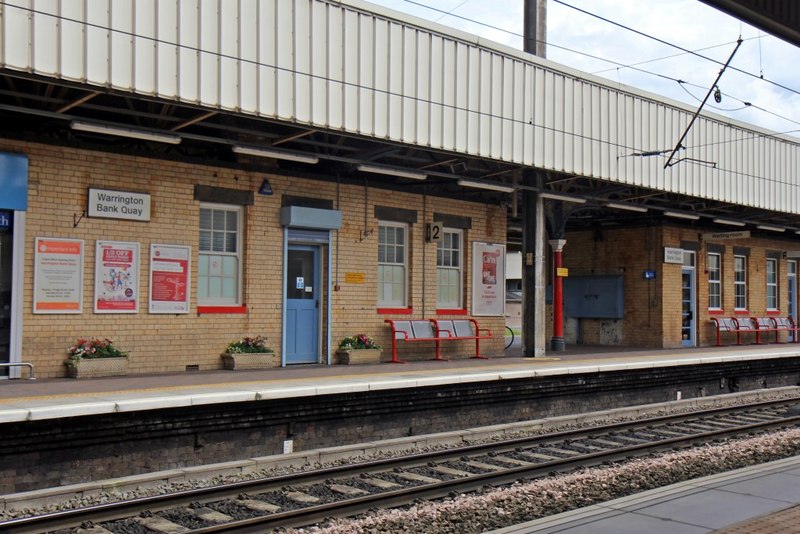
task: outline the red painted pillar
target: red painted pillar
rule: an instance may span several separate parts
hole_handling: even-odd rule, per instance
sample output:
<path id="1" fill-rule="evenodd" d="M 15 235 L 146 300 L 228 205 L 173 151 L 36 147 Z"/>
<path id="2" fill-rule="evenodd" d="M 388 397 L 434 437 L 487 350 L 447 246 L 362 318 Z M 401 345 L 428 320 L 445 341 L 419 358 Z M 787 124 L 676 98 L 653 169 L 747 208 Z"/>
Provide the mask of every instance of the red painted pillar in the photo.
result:
<path id="1" fill-rule="evenodd" d="M 552 351 L 564 351 L 566 346 L 563 334 L 563 277 L 559 275 L 559 271 L 562 266 L 562 252 L 567 240 L 563 239 L 549 240 L 549 242 L 553 249 L 553 313 L 554 317 L 553 326 L 553 336 L 550 343 Z"/>

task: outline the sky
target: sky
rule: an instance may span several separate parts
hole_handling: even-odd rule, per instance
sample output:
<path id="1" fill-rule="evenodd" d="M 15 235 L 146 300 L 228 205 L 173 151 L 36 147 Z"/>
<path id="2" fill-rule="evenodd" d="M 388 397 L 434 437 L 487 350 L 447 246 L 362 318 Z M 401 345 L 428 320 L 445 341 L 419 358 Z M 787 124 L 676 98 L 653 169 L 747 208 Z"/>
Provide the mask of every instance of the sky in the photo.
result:
<path id="1" fill-rule="evenodd" d="M 743 41 L 718 84 L 722 98 L 719 104 L 711 97 L 703 109 L 777 132 L 800 137 L 800 79 L 797 75 L 800 63 L 800 49 L 708 6 L 697 0 L 547 0 L 547 58 L 558 63 L 606 78 L 612 83 L 628 85 L 698 107 L 742 37 Z M 518 49 L 522 48 L 523 16 L 524 0 L 367 0 L 372 3 L 470 33 Z"/>

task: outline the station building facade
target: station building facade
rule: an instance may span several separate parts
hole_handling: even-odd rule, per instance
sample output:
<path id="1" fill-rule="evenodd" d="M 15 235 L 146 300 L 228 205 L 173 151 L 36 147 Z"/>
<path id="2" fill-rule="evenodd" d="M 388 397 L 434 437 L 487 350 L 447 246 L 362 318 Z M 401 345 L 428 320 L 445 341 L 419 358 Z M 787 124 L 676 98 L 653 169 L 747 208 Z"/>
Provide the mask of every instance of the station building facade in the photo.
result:
<path id="1" fill-rule="evenodd" d="M 63 376 L 66 349 L 81 337 L 110 337 L 131 356 L 131 372 L 146 373 L 218 368 L 226 344 L 246 336 L 266 336 L 277 355 L 273 365 L 333 363 L 333 352 L 340 339 L 364 332 L 387 349 L 391 340 L 384 319 L 474 318 L 496 335 L 481 351 L 493 356 L 503 353 L 503 309 L 486 312 L 473 295 L 481 279 L 475 249 L 507 244 L 507 220 L 540 233 L 521 250 L 526 276 L 536 269 L 536 283 L 523 286 L 523 322 L 546 316 L 546 287 L 555 274 L 542 230 L 543 211 L 566 196 L 592 206 L 598 218 L 582 225 L 566 223 L 549 237 L 565 241 L 567 339 L 576 343 L 647 347 L 712 345 L 711 316 L 796 315 L 794 241 L 800 229 L 796 139 L 703 112 L 687 106 L 358 0 L 279 0 L 232 3 L 210 10 L 202 1 L 166 0 L 113 11 L 89 2 L 15 3 L 1 6 L 0 28 L 6 45 L 0 52 L 0 254 L 0 361 L 35 363 L 39 376 Z M 312 170 L 248 160 L 247 148 L 315 163 Z M 664 150 L 690 121 L 679 162 L 663 161 Z M 717 217 L 735 216 L 745 233 L 719 236 Z M 645 215 L 621 224 L 608 215 L 612 202 Z M 526 348 L 528 356 L 542 355 L 550 317 Z M 445 356 L 466 357 L 475 349 L 471 342 L 446 343 Z M 406 343 L 403 357 L 431 357 L 431 345 Z M 436 221 L 445 239 L 429 242 L 425 230 Z M 352 171 L 368 163 L 382 169 L 379 177 Z M 119 265 L 139 272 L 124 280 Z M 692 218 L 675 224 L 668 212 Z M 536 197 L 538 204 L 518 202 L 518 196 Z M 530 219 L 513 217 L 520 206 Z M 121 290 L 127 301 L 107 295 Z M 779 232 L 755 230 L 773 225 Z"/>
<path id="2" fill-rule="evenodd" d="M 769 236 L 767 232 L 752 232 L 748 230 L 727 230 L 718 226 L 660 224 L 651 226 L 633 225 L 629 228 L 597 229 L 568 233 L 563 262 L 568 267 L 565 314 L 565 335 L 567 342 L 591 345 L 652 348 L 672 348 L 716 345 L 717 333 L 713 317 L 735 317 L 743 321 L 756 317 L 791 317 L 797 321 L 797 253 L 800 247 L 795 238 Z M 580 300 L 593 304 L 598 300 L 605 301 L 606 306 L 592 306 L 581 314 Z M 723 334 L 721 341 L 725 344 L 736 343 L 736 334 Z M 756 341 L 755 334 L 742 334 L 741 341 L 748 344 Z M 761 335 L 763 342 L 774 341 L 774 331 Z M 795 337 L 782 331 L 777 338 L 784 342 Z"/>
<path id="3" fill-rule="evenodd" d="M 28 210 L 4 212 L 24 225 L 21 244 L 8 242 L 23 258 L 14 276 L 20 280 L 16 291 L 9 292 L 7 305 L 21 303 L 20 324 L 8 324 L 7 336 L 17 335 L 23 361 L 35 364 L 38 377 L 64 376 L 67 350 L 79 338 L 108 338 L 129 354 L 130 373 L 152 373 L 221 368 L 221 356 L 230 342 L 246 337 L 264 336 L 275 353 L 274 365 L 335 363 L 335 348 L 344 337 L 367 334 L 384 348 L 383 359 L 390 355 L 391 337 L 385 319 L 459 319 L 472 317 L 472 243 L 505 244 L 505 208 L 492 205 L 253 171 L 6 140 L 0 142 L 0 151 L 28 158 Z M 164 251 L 171 245 L 188 249 L 187 309 L 152 314 L 149 299 L 153 294 L 150 250 Z M 38 242 L 82 242 L 80 304 L 70 309 L 71 296 L 42 296 L 46 266 L 36 264 Z M 116 271 L 137 274 L 137 281 L 125 280 L 132 290 L 136 309 L 107 309 L 115 304 L 101 296 L 112 264 L 97 261 L 98 241 L 125 249 L 134 243 L 138 251 L 135 268 L 123 266 Z M 108 192 L 134 192 L 150 196 L 150 221 L 85 216 L 91 189 Z M 482 342 L 482 353 L 495 356 L 503 351 L 503 316 L 476 317 L 481 327 L 498 333 L 498 337 Z M 403 359 L 432 358 L 433 346 L 409 343 L 401 348 Z M 444 356 L 467 357 L 475 352 L 474 342 L 443 343 Z M 444 222 L 445 239 L 427 242 L 424 227 L 435 220 Z M 272 187 L 272 195 L 257 194 L 265 178 Z M 341 221 L 334 230 L 325 225 L 329 216 Z M 312 217 L 293 226 L 291 215 Z"/>

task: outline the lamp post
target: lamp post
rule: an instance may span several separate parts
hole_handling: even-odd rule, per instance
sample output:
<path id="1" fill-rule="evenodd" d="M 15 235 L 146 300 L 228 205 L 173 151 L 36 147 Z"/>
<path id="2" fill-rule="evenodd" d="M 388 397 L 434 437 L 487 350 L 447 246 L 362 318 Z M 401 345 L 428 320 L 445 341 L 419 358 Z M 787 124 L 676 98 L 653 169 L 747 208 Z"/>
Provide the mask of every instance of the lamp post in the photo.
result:
<path id="1" fill-rule="evenodd" d="M 566 239 L 556 239 L 548 241 L 553 249 L 553 313 L 554 317 L 553 324 L 553 336 L 551 339 L 550 348 L 554 351 L 565 351 L 566 345 L 563 335 L 563 292 L 562 277 L 559 272 L 562 266 L 562 251 L 566 243 Z"/>

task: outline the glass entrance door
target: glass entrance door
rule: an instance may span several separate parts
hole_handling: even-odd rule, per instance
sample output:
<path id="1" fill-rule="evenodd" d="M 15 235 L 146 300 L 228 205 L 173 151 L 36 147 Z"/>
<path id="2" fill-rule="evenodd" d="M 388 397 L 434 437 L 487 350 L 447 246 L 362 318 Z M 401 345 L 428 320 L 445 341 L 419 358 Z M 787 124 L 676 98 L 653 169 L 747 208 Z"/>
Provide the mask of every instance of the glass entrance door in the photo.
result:
<path id="1" fill-rule="evenodd" d="M 8 210 L 0 210 L 0 363 L 10 363 L 10 350 L 12 327 L 11 323 L 12 313 L 12 284 L 13 252 L 13 212 Z M 2 368 L 0 372 L 0 377 L 8 377 L 8 369 Z"/>
<path id="2" fill-rule="evenodd" d="M 681 306 L 681 342 L 682 346 L 689 347 L 695 346 L 695 273 L 694 252 L 684 252 L 684 265 L 682 269 Z"/>

